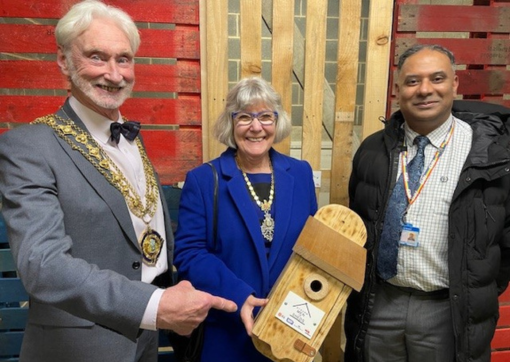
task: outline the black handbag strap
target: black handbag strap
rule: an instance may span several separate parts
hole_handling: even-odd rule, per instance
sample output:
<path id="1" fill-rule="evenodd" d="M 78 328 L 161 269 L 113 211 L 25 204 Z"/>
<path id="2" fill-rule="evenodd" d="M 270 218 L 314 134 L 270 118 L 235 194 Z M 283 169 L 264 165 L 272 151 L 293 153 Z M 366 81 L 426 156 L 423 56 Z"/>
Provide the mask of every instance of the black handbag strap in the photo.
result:
<path id="1" fill-rule="evenodd" d="M 218 192 L 218 174 L 216 169 L 214 165 L 210 162 L 206 163 L 211 167 L 213 174 L 215 184 L 214 189 L 214 193 L 213 198 L 214 196 L 213 213 L 213 246 L 212 250 L 216 249 L 217 227 L 217 216 L 218 210 L 217 212 L 218 206 L 217 208 Z"/>

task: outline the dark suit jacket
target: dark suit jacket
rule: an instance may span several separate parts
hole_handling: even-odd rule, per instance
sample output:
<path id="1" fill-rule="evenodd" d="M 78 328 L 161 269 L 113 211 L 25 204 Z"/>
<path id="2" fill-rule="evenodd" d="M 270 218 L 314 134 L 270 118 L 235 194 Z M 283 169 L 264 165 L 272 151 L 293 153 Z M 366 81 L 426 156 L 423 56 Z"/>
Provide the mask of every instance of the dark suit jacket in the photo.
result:
<path id="1" fill-rule="evenodd" d="M 23 283 L 30 296 L 29 329 L 31 324 L 54 328 L 68 328 L 66 333 L 72 341 L 73 328 L 79 327 L 85 329 L 100 326 L 109 331 L 102 338 L 120 339 L 128 356 L 133 353 L 141 319 L 155 286 L 141 282 L 141 255 L 126 203 L 121 193 L 106 180 L 88 160 L 61 138 L 47 125 L 26 125 L 7 132 L 0 137 L 0 192 L 3 196 L 3 214 L 7 225 L 9 242 Z M 159 257 L 168 257 L 170 268 L 172 264 L 173 240 L 169 218 L 166 223 L 168 254 Z M 61 341 L 53 341 L 55 348 L 68 349 L 69 360 L 73 360 L 73 347 L 64 345 Z M 86 128 L 66 102 L 66 112 L 81 128 Z M 30 338 L 28 333 L 24 341 L 23 349 L 36 348 L 36 338 Z M 90 342 L 81 335 L 79 343 L 86 344 Z M 162 196 L 165 216 L 169 215 Z M 101 347 L 97 347 L 97 356 L 101 356 Z"/>
<path id="2" fill-rule="evenodd" d="M 219 175 L 217 234 L 215 245 L 213 245 L 213 199 L 214 181 L 211 169 L 206 163 L 188 173 L 181 197 L 176 238 L 175 264 L 181 278 L 189 280 L 198 289 L 233 300 L 238 306 L 237 313 L 227 313 L 211 310 L 207 319 L 205 334 L 204 361 L 267 361 L 255 349 L 241 322 L 239 312 L 247 297 L 252 294 L 260 298 L 266 297 L 289 259 L 294 245 L 308 217 L 317 211 L 317 202 L 311 167 L 308 163 L 283 155 L 272 149 L 270 154 L 274 171 L 275 189 L 274 209 L 275 213 L 275 230 L 269 258 L 267 258 L 258 216 L 242 175 L 238 169 L 234 158 L 235 150 L 229 149 L 212 162 Z"/>

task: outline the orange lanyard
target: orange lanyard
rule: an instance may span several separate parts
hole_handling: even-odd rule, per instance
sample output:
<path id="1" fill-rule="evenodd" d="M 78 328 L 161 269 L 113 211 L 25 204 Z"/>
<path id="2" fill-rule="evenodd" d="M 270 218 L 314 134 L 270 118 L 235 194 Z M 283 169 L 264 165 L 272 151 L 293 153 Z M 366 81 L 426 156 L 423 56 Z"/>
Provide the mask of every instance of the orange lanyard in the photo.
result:
<path id="1" fill-rule="evenodd" d="M 433 170 L 437 164 L 446 147 L 452 138 L 455 124 L 454 120 L 447 135 L 437 151 L 436 152 L 432 161 L 428 168 L 423 177 L 420 178 L 420 182 L 419 186 L 414 195 L 411 195 L 411 192 L 409 184 L 409 178 L 407 172 L 407 150 L 401 153 L 401 160 L 404 186 L 409 205 L 410 206 L 417 198 L 421 192 L 425 184 L 429 178 Z"/>

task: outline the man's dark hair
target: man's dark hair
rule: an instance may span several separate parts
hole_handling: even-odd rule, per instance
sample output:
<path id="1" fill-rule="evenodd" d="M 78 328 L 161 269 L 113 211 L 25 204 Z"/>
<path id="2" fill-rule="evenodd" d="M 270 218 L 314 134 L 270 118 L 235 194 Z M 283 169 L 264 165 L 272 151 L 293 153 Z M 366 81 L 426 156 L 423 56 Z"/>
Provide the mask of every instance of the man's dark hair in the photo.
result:
<path id="1" fill-rule="evenodd" d="M 424 49 L 428 49 L 440 52 L 446 55 L 450 60 L 453 69 L 455 70 L 455 59 L 454 55 L 451 51 L 444 47 L 436 44 L 416 44 L 409 48 L 400 56 L 398 61 L 397 70 L 400 71 L 403 65 L 407 59 L 411 56 Z"/>

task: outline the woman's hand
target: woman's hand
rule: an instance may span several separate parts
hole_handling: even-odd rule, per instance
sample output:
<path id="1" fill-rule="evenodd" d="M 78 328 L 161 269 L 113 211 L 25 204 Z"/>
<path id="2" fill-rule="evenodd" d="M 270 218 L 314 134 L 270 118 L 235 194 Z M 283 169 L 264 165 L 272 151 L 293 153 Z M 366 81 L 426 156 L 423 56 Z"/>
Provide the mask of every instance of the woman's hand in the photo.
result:
<path id="1" fill-rule="evenodd" d="M 241 319 L 245 326 L 248 335 L 251 337 L 252 333 L 253 323 L 254 325 L 253 309 L 256 307 L 263 307 L 268 303 L 268 299 L 263 299 L 257 298 L 252 295 L 250 295 L 246 300 L 241 309 L 240 313 Z"/>

